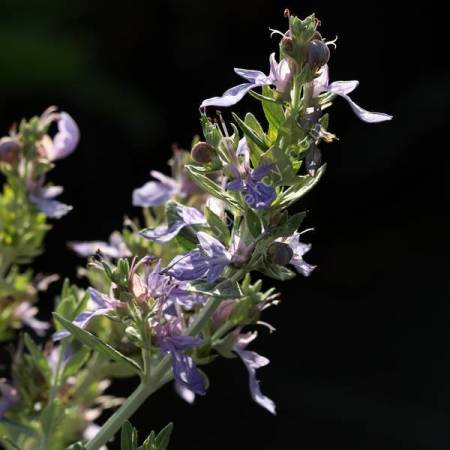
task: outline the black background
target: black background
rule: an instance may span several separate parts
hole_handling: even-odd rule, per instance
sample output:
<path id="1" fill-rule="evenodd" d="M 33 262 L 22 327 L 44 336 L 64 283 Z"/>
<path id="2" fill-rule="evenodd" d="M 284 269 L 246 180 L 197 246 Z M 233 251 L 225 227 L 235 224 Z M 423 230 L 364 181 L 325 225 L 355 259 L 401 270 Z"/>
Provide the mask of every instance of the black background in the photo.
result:
<path id="1" fill-rule="evenodd" d="M 439 12 L 429 1 L 420 4 L 386 2 L 264 1 L 183 1 L 121 2 L 37 0 L 30 1 L 0 0 L 0 124 L 3 130 L 20 117 L 39 113 L 52 103 L 73 114 L 83 133 L 79 149 L 52 172 L 52 180 L 65 186 L 64 200 L 76 207 L 68 216 L 56 223 L 47 240 L 47 253 L 36 261 L 38 269 L 75 277 L 75 266 L 82 262 L 66 250 L 66 240 L 103 239 L 120 226 L 124 214 L 137 214 L 130 204 L 131 190 L 149 180 L 149 169 L 165 170 L 173 141 L 188 147 L 193 135 L 200 132 L 197 108 L 202 99 L 216 95 L 239 82 L 232 70 L 233 66 L 268 71 L 268 54 L 276 49 L 278 39 L 269 37 L 268 27 L 286 29 L 282 13 L 286 6 L 301 17 L 315 11 L 322 21 L 322 35 L 331 39 L 338 35 L 337 51 L 332 51 L 331 76 L 334 80 L 360 79 L 361 84 L 352 97 L 365 108 L 394 114 L 393 122 L 371 125 L 358 121 L 344 101 L 336 100 L 329 127 L 341 140 L 322 149 L 329 168 L 320 186 L 299 206 L 311 210 L 306 226 L 316 228 L 308 237 L 314 246 L 307 260 L 319 266 L 312 276 L 277 285 L 283 292 L 283 303 L 265 316 L 278 330 L 271 336 L 263 329 L 254 348 L 271 359 L 271 366 L 259 371 L 263 391 L 277 402 L 278 414 L 275 418 L 252 402 L 248 394 L 247 373 L 238 360 L 219 360 L 207 368 L 212 383 L 208 394 L 191 407 L 176 397 L 170 385 L 153 397 L 132 419 L 143 436 L 172 420 L 176 426 L 171 448 L 199 450 L 220 449 L 448 449 L 450 445 L 450 309 L 447 250 L 449 171 L 447 144 L 449 101 L 447 53 Z M 238 111 L 257 110 L 258 102 L 248 97 L 237 107 Z M 125 396 L 131 391 L 131 382 L 117 383 L 115 391 Z M 50 311 L 50 303 L 41 306 Z"/>

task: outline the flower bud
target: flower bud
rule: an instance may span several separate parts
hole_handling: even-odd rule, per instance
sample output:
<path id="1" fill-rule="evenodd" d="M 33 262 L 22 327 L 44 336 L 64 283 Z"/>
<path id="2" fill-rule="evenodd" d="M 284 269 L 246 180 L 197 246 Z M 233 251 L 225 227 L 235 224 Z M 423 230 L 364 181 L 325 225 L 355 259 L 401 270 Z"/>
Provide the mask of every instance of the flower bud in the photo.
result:
<path id="1" fill-rule="evenodd" d="M 322 157 L 322 155 L 320 149 L 315 145 L 314 144 L 308 153 L 305 158 L 305 162 L 306 168 L 309 174 L 309 175 L 313 176 L 315 175 L 317 170 L 321 163 Z"/>
<path id="2" fill-rule="evenodd" d="M 214 154 L 214 150 L 212 146 L 205 142 L 199 142 L 195 144 L 191 151 L 191 158 L 196 162 L 200 164 L 206 164 L 212 161 Z"/>
<path id="3" fill-rule="evenodd" d="M 328 63 L 330 56 L 330 52 L 328 47 L 322 40 L 314 39 L 308 43 L 306 51 L 307 51 L 307 60 L 309 65 L 312 69 L 316 70 Z"/>
<path id="4" fill-rule="evenodd" d="M 273 242 L 268 250 L 268 254 L 271 261 L 275 264 L 284 266 L 289 263 L 293 256 L 293 251 L 289 245 L 285 243 L 279 242 Z"/>
<path id="5" fill-rule="evenodd" d="M 20 143 L 16 138 L 8 137 L 4 137 L 0 139 L 0 161 L 11 163 L 15 162 L 22 147 Z"/>

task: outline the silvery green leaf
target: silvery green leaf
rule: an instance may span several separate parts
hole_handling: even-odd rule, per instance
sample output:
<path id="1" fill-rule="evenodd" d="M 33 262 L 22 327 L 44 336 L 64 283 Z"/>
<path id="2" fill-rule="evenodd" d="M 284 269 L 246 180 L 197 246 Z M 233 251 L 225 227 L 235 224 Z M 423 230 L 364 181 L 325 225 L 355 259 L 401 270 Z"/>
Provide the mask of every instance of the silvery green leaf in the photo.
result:
<path id="1" fill-rule="evenodd" d="M 249 140 L 254 142 L 261 151 L 266 151 L 269 147 L 267 138 L 264 133 L 262 134 L 258 131 L 254 129 L 246 122 L 242 121 L 237 114 L 233 113 L 232 114 L 237 124 L 244 134 L 247 139 L 248 144 Z"/>
<path id="2" fill-rule="evenodd" d="M 124 363 L 131 367 L 138 373 L 142 371 L 141 367 L 132 359 L 124 355 L 108 344 L 103 342 L 95 336 L 87 331 L 78 327 L 68 320 L 56 313 L 53 314 L 55 318 L 66 330 L 70 332 L 72 336 L 91 349 L 103 354 L 109 358 L 121 363 Z"/>
<path id="3" fill-rule="evenodd" d="M 294 185 L 290 187 L 281 194 L 274 202 L 272 206 L 274 207 L 285 208 L 289 206 L 298 200 L 302 197 L 308 192 L 317 184 L 324 172 L 327 164 L 322 165 L 314 176 L 307 175 L 298 178 L 298 182 Z"/>
<path id="4" fill-rule="evenodd" d="M 173 423 L 169 423 L 166 427 L 164 427 L 156 437 L 155 441 L 157 450 L 166 450 L 168 446 L 173 428 Z"/>
<path id="5" fill-rule="evenodd" d="M 239 203 L 220 186 L 205 175 L 199 171 L 197 167 L 190 165 L 184 166 L 188 172 L 201 188 L 215 197 L 220 199 L 224 201 L 229 205 L 237 209 L 240 209 Z"/>

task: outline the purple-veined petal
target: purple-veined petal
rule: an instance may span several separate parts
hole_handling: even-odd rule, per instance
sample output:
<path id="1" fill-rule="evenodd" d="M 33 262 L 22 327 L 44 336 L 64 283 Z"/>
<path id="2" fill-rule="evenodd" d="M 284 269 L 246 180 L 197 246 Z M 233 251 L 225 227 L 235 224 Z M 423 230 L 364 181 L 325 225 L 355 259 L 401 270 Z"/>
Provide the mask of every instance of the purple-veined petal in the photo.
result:
<path id="1" fill-rule="evenodd" d="M 204 232 L 198 232 L 197 235 L 200 245 L 205 253 L 212 258 L 217 257 L 228 256 L 228 252 L 222 243 L 212 236 Z"/>
<path id="2" fill-rule="evenodd" d="M 256 85 L 257 86 L 263 85 L 266 84 L 271 84 L 271 78 L 266 75 L 262 72 L 257 70 L 251 70 L 239 68 L 234 68 L 235 73 L 237 74 L 251 83 Z"/>
<path id="3" fill-rule="evenodd" d="M 151 181 L 146 183 L 141 187 L 134 190 L 132 196 L 132 202 L 133 206 L 143 207 L 158 206 L 163 204 L 167 202 L 173 195 L 175 191 L 173 187 L 164 184 L 160 182 Z"/>
<path id="4" fill-rule="evenodd" d="M 182 220 L 178 220 L 170 226 L 162 225 L 152 229 L 148 229 L 142 230 L 139 234 L 143 237 L 158 243 L 166 243 L 173 239 L 186 225 Z"/>
<path id="5" fill-rule="evenodd" d="M 91 299 L 98 307 L 103 308 L 111 307 L 112 308 L 124 307 L 127 304 L 120 301 L 110 297 L 91 287 L 86 290 Z"/>
<path id="6" fill-rule="evenodd" d="M 183 385 L 196 394 L 201 395 L 205 395 L 205 389 L 204 380 L 191 357 L 190 357 L 179 351 L 171 351 L 172 359 L 172 366 L 175 380 L 179 383 Z"/>
<path id="7" fill-rule="evenodd" d="M 279 64 L 275 57 L 275 53 L 270 54 L 270 73 L 269 77 L 271 80 L 271 84 L 275 85 L 276 89 L 280 92 L 285 92 L 291 80 L 291 72 L 288 61 L 286 59 L 282 59 Z"/>
<path id="8" fill-rule="evenodd" d="M 197 346 L 201 345 L 205 342 L 201 338 L 195 337 L 188 335 L 175 335 L 168 338 L 171 344 L 175 350 L 180 351 L 188 349 Z"/>
<path id="9" fill-rule="evenodd" d="M 256 337 L 256 333 L 250 333 L 238 336 L 234 349 L 243 362 L 247 369 L 249 374 L 249 381 L 250 393 L 253 400 L 273 414 L 276 414 L 276 410 L 275 403 L 268 397 L 262 394 L 260 387 L 259 382 L 256 378 L 256 369 L 257 369 L 266 365 L 271 361 L 255 352 L 246 350 L 245 351 L 246 346 Z"/>
<path id="10" fill-rule="evenodd" d="M 206 219 L 202 213 L 195 208 L 179 205 L 176 209 L 176 213 L 178 218 L 172 225 L 162 225 L 153 229 L 149 229 L 143 230 L 140 234 L 144 237 L 159 243 L 166 243 L 175 237 L 185 226 L 206 224 Z"/>
<path id="11" fill-rule="evenodd" d="M 244 191 L 244 199 L 249 206 L 254 209 L 264 209 L 269 207 L 275 199 L 276 195 L 275 189 L 271 186 L 267 185 L 262 182 L 254 182 L 250 180 L 246 184 L 246 188 Z"/>
<path id="12" fill-rule="evenodd" d="M 47 156 L 50 161 L 61 159 L 66 157 L 73 152 L 78 144 L 80 137 L 79 128 L 71 116 L 65 112 L 60 112 L 60 117 L 57 123 L 58 127 L 58 131 L 53 140 L 53 145 L 49 147 Z"/>
<path id="13" fill-rule="evenodd" d="M 359 81 L 355 80 L 350 80 L 348 81 L 336 81 L 330 84 L 329 85 L 326 90 L 330 92 L 334 93 L 338 95 L 343 95 L 351 93 L 359 84 Z"/>
<path id="14" fill-rule="evenodd" d="M 291 259 L 290 263 L 293 267 L 294 266 L 298 273 L 299 273 L 305 276 L 309 276 L 316 267 L 316 266 L 311 265 L 306 262 L 300 257 L 295 256 Z"/>
<path id="15" fill-rule="evenodd" d="M 53 199 L 39 196 L 40 195 L 30 194 L 29 197 L 30 201 L 35 204 L 39 211 L 46 215 L 47 217 L 52 218 L 58 219 L 62 217 L 72 210 L 73 207 Z"/>
<path id="16" fill-rule="evenodd" d="M 177 189 L 178 185 L 177 181 L 174 179 L 158 171 L 152 170 L 150 173 L 154 178 L 158 180 L 163 184 L 168 187 L 170 187 L 175 190 Z"/>
<path id="17" fill-rule="evenodd" d="M 391 120 L 394 116 L 384 113 L 374 112 L 368 111 L 362 108 L 353 101 L 351 99 L 348 95 L 344 94 L 336 94 L 339 95 L 347 101 L 354 112 L 357 116 L 359 118 L 363 121 L 369 123 L 377 123 Z"/>
<path id="18" fill-rule="evenodd" d="M 183 384 L 176 381 L 174 383 L 175 390 L 178 395 L 189 404 L 193 404 L 195 400 L 195 393 Z"/>
<path id="19" fill-rule="evenodd" d="M 243 191 L 245 187 L 245 185 L 242 179 L 240 177 L 236 179 L 227 183 L 227 186 L 226 186 L 228 190 L 239 192 Z"/>
<path id="20" fill-rule="evenodd" d="M 221 96 L 210 98 L 205 100 L 201 103 L 200 108 L 204 108 L 210 106 L 224 107 L 228 107 L 233 105 L 239 102 L 246 94 L 249 91 L 258 85 L 254 83 L 244 83 L 236 86 L 228 90 Z"/>
<path id="21" fill-rule="evenodd" d="M 313 85 L 313 91 L 312 95 L 314 99 L 315 98 L 321 94 L 323 92 L 327 90 L 329 83 L 329 70 L 328 65 L 324 65 L 321 70 L 319 76 L 312 81 Z"/>
<path id="22" fill-rule="evenodd" d="M 252 179 L 256 181 L 260 181 L 262 178 L 270 173 L 273 167 L 273 164 L 266 164 L 260 166 L 253 170 L 252 174 L 251 175 Z"/>
<path id="23" fill-rule="evenodd" d="M 83 329 L 87 326 L 91 319 L 97 316 L 105 315 L 112 311 L 115 307 L 109 307 L 105 308 L 100 308 L 93 310 L 85 311 L 79 314 L 72 322 L 75 326 Z M 65 337 L 70 336 L 70 332 L 66 330 L 62 330 L 53 334 L 52 338 L 54 342 L 58 341 Z"/>
<path id="24" fill-rule="evenodd" d="M 186 281 L 189 280 L 201 279 L 205 277 L 209 269 L 209 257 L 199 250 L 197 249 L 187 253 L 175 256 L 169 264 L 168 268 L 166 269 L 166 273 L 170 276 L 172 276 L 177 279 Z"/>
<path id="25" fill-rule="evenodd" d="M 110 235 L 109 243 L 102 241 L 91 241 L 83 242 L 77 241 L 69 242 L 68 245 L 75 253 L 82 257 L 87 257 L 95 255 L 99 250 L 105 257 L 117 259 L 131 256 L 131 253 L 127 247 L 120 233 L 115 232 Z"/>

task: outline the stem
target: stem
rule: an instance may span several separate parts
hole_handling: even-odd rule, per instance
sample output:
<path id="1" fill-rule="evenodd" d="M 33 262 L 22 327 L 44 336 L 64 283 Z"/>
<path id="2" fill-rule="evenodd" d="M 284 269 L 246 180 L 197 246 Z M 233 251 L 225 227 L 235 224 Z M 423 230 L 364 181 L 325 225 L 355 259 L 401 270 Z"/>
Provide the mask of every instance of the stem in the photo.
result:
<path id="1" fill-rule="evenodd" d="M 143 379 L 138 387 L 113 415 L 109 418 L 96 435 L 86 446 L 86 450 L 97 450 L 108 442 L 119 430 L 125 421 L 129 419 L 145 401 L 147 398 L 172 378 L 171 369 L 171 357 L 167 353 L 160 361 L 153 372 L 150 380 L 147 374 Z M 198 315 L 187 331 L 188 334 L 194 336 L 198 334 L 211 317 L 223 299 L 219 297 L 212 297 Z M 245 273 L 245 269 L 240 269 L 233 275 L 223 282 L 235 281 L 239 280 Z"/>

